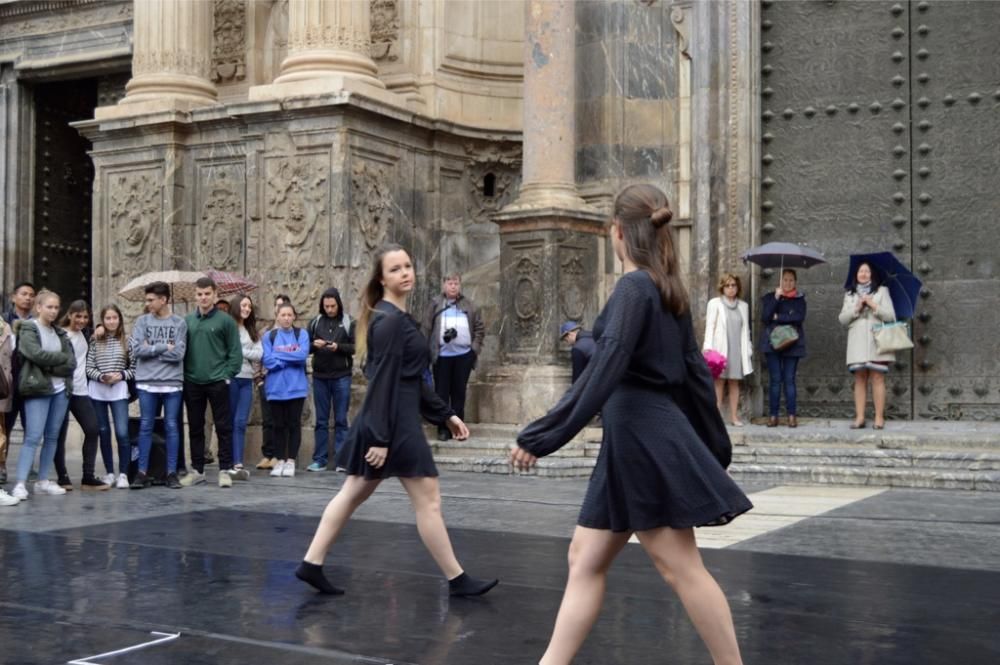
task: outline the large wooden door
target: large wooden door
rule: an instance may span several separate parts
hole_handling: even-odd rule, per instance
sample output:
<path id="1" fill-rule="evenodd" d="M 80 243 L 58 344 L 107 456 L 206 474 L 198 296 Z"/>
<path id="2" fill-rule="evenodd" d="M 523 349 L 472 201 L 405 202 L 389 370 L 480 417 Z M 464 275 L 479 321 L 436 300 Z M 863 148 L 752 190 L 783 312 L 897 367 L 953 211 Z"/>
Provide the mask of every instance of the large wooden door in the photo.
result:
<path id="1" fill-rule="evenodd" d="M 847 417 L 853 413 L 849 378 L 845 366 L 846 331 L 837 323 L 849 254 L 890 249 L 925 281 L 914 323 L 915 351 L 899 354 L 890 374 L 889 414 L 894 417 L 1000 418 L 1000 346 L 996 334 L 1000 311 L 984 305 L 999 286 L 994 229 L 1000 200 L 1000 48 L 994 29 L 1000 22 L 1000 2 L 947 0 L 911 2 L 832 1 L 766 1 L 762 3 L 762 182 L 762 239 L 807 242 L 827 255 L 830 264 L 800 273 L 800 285 L 807 291 L 809 356 L 801 365 L 799 387 L 800 415 Z M 765 276 L 763 289 L 774 289 L 777 275 Z"/>

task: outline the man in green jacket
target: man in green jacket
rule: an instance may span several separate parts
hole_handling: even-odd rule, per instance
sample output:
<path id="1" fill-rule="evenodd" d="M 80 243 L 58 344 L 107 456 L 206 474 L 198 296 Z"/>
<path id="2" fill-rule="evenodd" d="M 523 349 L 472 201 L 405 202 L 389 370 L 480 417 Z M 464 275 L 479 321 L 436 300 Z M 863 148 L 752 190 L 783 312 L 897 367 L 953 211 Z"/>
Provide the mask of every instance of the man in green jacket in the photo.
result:
<path id="1" fill-rule="evenodd" d="M 188 486 L 204 482 L 205 450 L 205 413 L 210 403 L 219 445 L 219 487 L 232 487 L 232 421 L 229 402 L 229 382 L 242 368 L 242 353 L 238 330 L 232 317 L 216 308 L 215 304 L 218 300 L 216 283 L 210 277 L 202 277 L 195 282 L 196 311 L 186 317 L 187 339 L 184 366 L 184 399 L 188 414 L 192 469 L 181 481 L 181 485 Z M 240 471 L 247 476 L 240 479 L 248 479 L 248 472 Z"/>

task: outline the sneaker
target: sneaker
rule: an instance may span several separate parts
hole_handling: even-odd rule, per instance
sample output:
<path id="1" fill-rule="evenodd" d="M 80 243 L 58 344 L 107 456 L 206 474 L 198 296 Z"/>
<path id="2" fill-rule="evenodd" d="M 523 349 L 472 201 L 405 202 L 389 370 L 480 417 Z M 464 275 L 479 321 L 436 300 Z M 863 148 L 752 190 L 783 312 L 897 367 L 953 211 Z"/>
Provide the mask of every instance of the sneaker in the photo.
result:
<path id="1" fill-rule="evenodd" d="M 7 493 L 7 492 L 0 488 L 0 506 L 12 506 L 16 505 L 20 503 L 20 499 Z"/>
<path id="2" fill-rule="evenodd" d="M 326 470 L 326 466 L 321 464 L 317 462 L 312 462 L 306 469 L 307 472 L 320 472 Z"/>
<path id="3" fill-rule="evenodd" d="M 130 489 L 137 490 L 147 488 L 151 485 L 151 481 L 146 473 L 139 471 L 130 486 Z"/>
<path id="4" fill-rule="evenodd" d="M 12 496 L 17 499 L 22 501 L 27 500 L 29 495 L 24 483 L 17 483 L 13 491 L 12 492 Z"/>
<path id="5" fill-rule="evenodd" d="M 120 473 L 114 486 L 118 489 L 129 489 L 130 485 L 126 474 Z M 112 475 L 112 483 L 114 481 Z"/>
<path id="6" fill-rule="evenodd" d="M 273 469 L 277 461 L 279 461 L 274 458 L 270 458 L 264 457 L 257 463 L 256 468 L 260 470 Z"/>
<path id="7" fill-rule="evenodd" d="M 346 472 L 347 470 L 345 467 L 341 466 L 337 466 L 335 469 L 336 472 Z"/>
<path id="8" fill-rule="evenodd" d="M 84 477 L 81 482 L 81 490 L 90 491 L 105 491 L 110 489 L 110 485 L 95 477 L 91 476 L 92 477 Z"/>
<path id="9" fill-rule="evenodd" d="M 165 484 L 167 488 L 174 489 L 180 489 L 183 487 L 176 473 L 172 473 L 167 476 Z"/>
<path id="10" fill-rule="evenodd" d="M 192 468 L 184 477 L 180 479 L 180 482 L 183 487 L 189 487 L 198 484 L 206 483 L 205 474 L 200 472 Z"/>
<path id="11" fill-rule="evenodd" d="M 269 474 L 272 477 L 281 477 L 283 474 L 285 462 L 281 460 L 276 460 L 274 465 Z"/>
<path id="12" fill-rule="evenodd" d="M 103 476 L 100 476 L 99 479 L 106 484 L 110 486 L 116 486 L 116 477 L 113 472 L 109 472 Z"/>
<path id="13" fill-rule="evenodd" d="M 228 470 L 220 470 L 218 478 L 218 484 L 220 488 L 231 488 L 233 484 L 232 476 Z"/>
<path id="14" fill-rule="evenodd" d="M 35 483 L 34 491 L 36 495 L 43 494 L 54 496 L 63 495 L 68 491 L 59 485 L 49 480 L 40 480 Z"/>
<path id="15" fill-rule="evenodd" d="M 295 460 L 286 460 L 283 467 L 282 474 L 283 477 L 294 477 L 296 472 L 296 464 Z"/>
<path id="16" fill-rule="evenodd" d="M 250 478 L 250 472 L 242 467 L 240 468 L 231 470 L 230 474 L 234 480 L 243 481 L 248 481 Z"/>
<path id="17" fill-rule="evenodd" d="M 61 476 L 57 481 L 57 485 L 67 491 L 73 491 L 74 488 L 71 479 L 67 476 Z"/>

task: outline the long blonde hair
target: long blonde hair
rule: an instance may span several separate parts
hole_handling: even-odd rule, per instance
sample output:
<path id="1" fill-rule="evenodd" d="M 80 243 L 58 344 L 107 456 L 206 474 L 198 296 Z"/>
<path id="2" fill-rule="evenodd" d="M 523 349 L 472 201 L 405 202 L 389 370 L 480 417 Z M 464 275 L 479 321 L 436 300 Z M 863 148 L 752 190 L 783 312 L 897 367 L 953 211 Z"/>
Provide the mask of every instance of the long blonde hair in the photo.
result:
<path id="1" fill-rule="evenodd" d="M 398 251 L 407 251 L 400 244 L 390 243 L 383 246 L 373 254 L 373 260 L 369 277 L 359 296 L 360 312 L 356 328 L 355 351 L 358 358 L 363 364 L 367 353 L 367 331 L 375 306 L 384 296 L 384 287 L 381 281 L 382 279 L 383 260 L 387 253 Z"/>

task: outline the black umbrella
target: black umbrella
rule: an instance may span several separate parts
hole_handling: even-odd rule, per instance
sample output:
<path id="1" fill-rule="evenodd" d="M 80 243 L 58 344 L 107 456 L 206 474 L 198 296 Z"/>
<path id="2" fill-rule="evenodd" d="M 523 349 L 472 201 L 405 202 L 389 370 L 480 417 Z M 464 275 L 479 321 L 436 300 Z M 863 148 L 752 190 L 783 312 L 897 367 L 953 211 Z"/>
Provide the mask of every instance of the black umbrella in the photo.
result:
<path id="1" fill-rule="evenodd" d="M 770 242 L 747 251 L 741 256 L 744 262 L 751 262 L 765 268 L 809 268 L 815 265 L 826 262 L 825 258 L 817 251 L 801 245 L 785 242 Z"/>
<path id="2" fill-rule="evenodd" d="M 851 289 L 854 285 L 858 268 L 861 263 L 867 263 L 875 271 L 878 282 L 888 287 L 894 310 L 897 319 L 908 319 L 914 315 L 915 303 L 922 287 L 922 283 L 892 252 L 880 252 L 876 253 L 850 255 L 850 265 L 844 289 Z"/>

